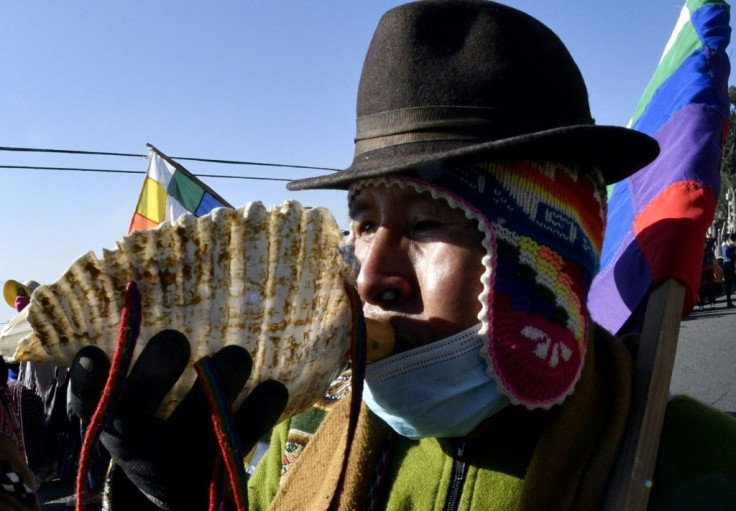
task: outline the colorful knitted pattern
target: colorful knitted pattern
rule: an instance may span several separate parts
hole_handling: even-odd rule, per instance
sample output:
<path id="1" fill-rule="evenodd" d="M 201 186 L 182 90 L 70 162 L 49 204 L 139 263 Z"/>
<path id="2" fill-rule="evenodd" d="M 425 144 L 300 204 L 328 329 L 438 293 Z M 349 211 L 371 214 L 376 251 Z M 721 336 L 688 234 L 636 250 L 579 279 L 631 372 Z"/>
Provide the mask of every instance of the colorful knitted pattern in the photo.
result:
<path id="1" fill-rule="evenodd" d="M 325 395 L 309 409 L 291 418 L 288 431 L 282 463 L 281 474 L 282 480 L 314 435 L 317 429 L 324 419 L 331 408 L 350 393 L 351 387 L 351 371 L 349 370 L 343 373 L 331 383 Z"/>
<path id="2" fill-rule="evenodd" d="M 447 201 L 451 207 L 463 210 L 468 218 L 476 220 L 485 235 L 483 243 L 489 257 L 484 258 L 483 291 L 479 297 L 482 309 L 478 317 L 482 325 L 481 333 L 487 337 L 487 349 L 482 353 L 489 366 L 489 374 L 495 378 L 501 391 L 515 404 L 522 404 L 529 408 L 548 408 L 563 401 L 572 391 L 579 377 L 585 354 L 587 333 L 586 304 L 587 292 L 598 268 L 606 213 L 604 181 L 596 169 L 577 169 L 557 164 L 536 162 L 499 162 L 460 166 L 423 175 L 421 179 L 403 176 L 360 181 L 351 188 L 351 194 L 366 186 L 409 186 Z"/>

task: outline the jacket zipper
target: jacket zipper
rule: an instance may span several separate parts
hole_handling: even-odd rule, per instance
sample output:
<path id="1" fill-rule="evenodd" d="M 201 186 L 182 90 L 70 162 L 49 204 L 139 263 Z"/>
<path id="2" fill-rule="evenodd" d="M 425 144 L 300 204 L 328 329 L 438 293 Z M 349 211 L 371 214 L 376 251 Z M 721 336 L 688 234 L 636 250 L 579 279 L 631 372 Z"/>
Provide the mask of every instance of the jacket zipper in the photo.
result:
<path id="1" fill-rule="evenodd" d="M 453 465 L 450 484 L 444 509 L 444 511 L 456 511 L 459 505 L 460 499 L 467 474 L 467 461 L 468 455 L 466 451 L 466 440 L 461 440 L 455 446 L 453 461 Z"/>

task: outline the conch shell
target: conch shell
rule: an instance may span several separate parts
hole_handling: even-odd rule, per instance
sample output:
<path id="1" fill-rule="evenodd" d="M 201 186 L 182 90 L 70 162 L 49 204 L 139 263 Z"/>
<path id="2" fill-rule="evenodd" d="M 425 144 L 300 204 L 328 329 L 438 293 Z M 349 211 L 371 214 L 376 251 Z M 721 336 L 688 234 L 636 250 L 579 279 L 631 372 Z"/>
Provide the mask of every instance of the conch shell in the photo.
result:
<path id="1" fill-rule="evenodd" d="M 192 362 L 229 344 L 241 345 L 253 356 L 253 374 L 234 406 L 259 382 L 272 378 L 283 383 L 289 391 L 289 402 L 282 419 L 302 411 L 323 395 L 332 379 L 345 367 L 351 327 L 351 307 L 345 286 L 353 274 L 339 251 L 343 234 L 326 208 L 305 208 L 294 200 L 268 210 L 259 202 L 252 202 L 239 209 L 220 208 L 201 218 L 187 215 L 151 230 L 136 231 L 119 242 L 116 250 L 104 250 L 100 260 L 91 251 L 75 261 L 55 284 L 40 286 L 33 294 L 29 305 L 24 311 L 33 331 L 18 342 L 14 353 L 2 353 L 15 360 L 53 361 L 57 365 L 68 366 L 79 349 L 86 345 L 97 345 L 111 357 L 116 347 L 117 332 L 127 281 L 135 281 L 142 296 L 142 325 L 135 357 L 154 333 L 167 328 L 179 330 L 190 339 Z M 197 377 L 191 365 L 170 393 L 160 411 L 165 417 L 178 404 Z"/>

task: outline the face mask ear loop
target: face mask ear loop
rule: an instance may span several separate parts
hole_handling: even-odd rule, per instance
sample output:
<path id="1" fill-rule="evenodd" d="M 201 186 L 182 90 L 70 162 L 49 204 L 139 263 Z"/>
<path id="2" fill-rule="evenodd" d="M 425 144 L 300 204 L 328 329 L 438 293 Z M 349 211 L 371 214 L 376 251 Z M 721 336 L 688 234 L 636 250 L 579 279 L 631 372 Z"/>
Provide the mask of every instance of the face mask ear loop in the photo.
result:
<path id="1" fill-rule="evenodd" d="M 343 458 L 343 462 L 337 488 L 342 488 L 347 470 L 348 461 L 361 407 L 362 393 L 364 384 L 367 358 L 367 342 L 366 327 L 362 309 L 362 302 L 356 289 L 346 283 L 345 285 L 346 293 L 349 299 L 352 313 L 351 324 L 350 354 L 352 375 L 351 380 L 351 397 L 346 448 Z M 329 509 L 336 509 L 340 492 L 338 490 L 333 498 Z"/>

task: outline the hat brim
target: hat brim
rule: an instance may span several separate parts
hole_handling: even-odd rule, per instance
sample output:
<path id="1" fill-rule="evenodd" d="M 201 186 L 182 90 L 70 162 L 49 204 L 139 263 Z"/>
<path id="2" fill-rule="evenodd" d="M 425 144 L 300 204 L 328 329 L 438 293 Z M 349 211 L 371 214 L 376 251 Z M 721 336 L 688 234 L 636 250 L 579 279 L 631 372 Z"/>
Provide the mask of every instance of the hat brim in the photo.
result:
<path id="1" fill-rule="evenodd" d="M 411 173 L 422 170 L 442 167 L 460 160 L 473 159 L 509 160 L 514 159 L 555 161 L 594 166 L 602 171 L 606 184 L 610 184 L 624 179 L 653 161 L 659 153 L 659 145 L 655 139 L 638 131 L 617 126 L 579 125 L 551 129 L 483 143 L 443 142 L 438 141 L 403 144 L 375 150 L 356 157 L 352 165 L 346 169 L 332 174 L 292 181 L 287 184 L 288 190 L 327 189 L 347 189 L 353 181 L 399 173 Z"/>
<path id="2" fill-rule="evenodd" d="M 32 293 L 32 290 L 23 284 L 17 281 L 11 279 L 5 282 L 3 289 L 3 295 L 6 302 L 11 308 L 15 309 L 15 300 L 18 294 L 18 289 L 24 289 L 27 295 L 30 297 Z"/>

